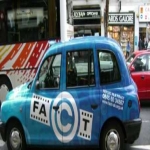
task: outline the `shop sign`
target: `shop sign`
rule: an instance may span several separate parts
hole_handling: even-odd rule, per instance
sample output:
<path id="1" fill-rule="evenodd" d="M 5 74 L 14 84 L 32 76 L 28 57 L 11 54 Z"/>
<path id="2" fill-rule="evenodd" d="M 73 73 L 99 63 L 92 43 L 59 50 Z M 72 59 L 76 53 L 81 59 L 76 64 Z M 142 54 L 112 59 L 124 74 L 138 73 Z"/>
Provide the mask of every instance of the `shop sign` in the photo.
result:
<path id="1" fill-rule="evenodd" d="M 139 9 L 139 22 L 150 22 L 150 5 L 146 5 L 144 6 L 140 6 Z"/>
<path id="2" fill-rule="evenodd" d="M 100 10 L 73 10 L 73 19 L 100 19 Z"/>
<path id="3" fill-rule="evenodd" d="M 109 16 L 109 24 L 120 25 L 118 24 L 129 25 L 134 25 L 134 13 L 110 13 Z"/>

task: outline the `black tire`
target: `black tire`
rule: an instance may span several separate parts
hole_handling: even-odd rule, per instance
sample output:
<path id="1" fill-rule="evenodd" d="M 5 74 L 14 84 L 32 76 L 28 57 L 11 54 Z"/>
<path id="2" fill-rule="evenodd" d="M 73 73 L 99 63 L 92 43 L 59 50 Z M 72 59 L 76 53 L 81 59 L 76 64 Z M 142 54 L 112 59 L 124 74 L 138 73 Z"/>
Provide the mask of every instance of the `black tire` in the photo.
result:
<path id="1" fill-rule="evenodd" d="M 22 128 L 22 127 L 19 122 L 15 121 L 11 122 L 10 122 L 7 127 L 6 135 L 6 139 L 8 150 L 26 150 L 26 142 L 23 129 Z M 16 141 L 20 141 L 18 143 L 20 144 L 16 145 L 15 146 L 15 142 L 17 143 Z M 14 135 L 14 139 L 11 138 L 12 134 Z"/>
<path id="2" fill-rule="evenodd" d="M 3 85 L 5 85 L 6 86 L 8 91 L 11 91 L 12 90 L 12 86 L 9 79 L 5 76 L 0 76 L 0 91 Z M 3 99 L 0 99 L 0 101 L 3 101 Z"/>
<path id="3" fill-rule="evenodd" d="M 119 123 L 119 122 L 112 121 L 110 122 L 109 122 L 105 125 L 101 134 L 100 141 L 100 149 L 103 150 L 109 150 L 107 142 L 109 136 L 110 138 L 111 134 L 110 136 L 110 132 L 112 135 L 112 137 L 111 137 L 113 142 L 115 141 L 117 144 L 116 143 L 117 149 L 115 150 L 123 150 L 124 148 L 124 134 L 122 129 Z M 117 138 L 113 138 L 115 137 L 117 136 Z M 117 139 L 119 140 L 116 140 Z"/>
<path id="4" fill-rule="evenodd" d="M 0 86 L 4 84 L 7 86 L 9 91 L 12 90 L 12 86 L 8 78 L 4 76 L 0 76 Z"/>

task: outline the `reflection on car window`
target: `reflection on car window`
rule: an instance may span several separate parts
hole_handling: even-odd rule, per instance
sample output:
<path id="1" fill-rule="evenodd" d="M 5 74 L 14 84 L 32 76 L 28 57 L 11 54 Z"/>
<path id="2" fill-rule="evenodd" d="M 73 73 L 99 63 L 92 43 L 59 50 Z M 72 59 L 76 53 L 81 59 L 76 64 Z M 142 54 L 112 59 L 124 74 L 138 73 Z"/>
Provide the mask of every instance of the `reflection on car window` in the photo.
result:
<path id="1" fill-rule="evenodd" d="M 94 63 L 93 55 L 93 51 L 91 50 L 77 50 L 79 51 L 69 52 L 67 53 L 66 66 L 66 71 L 67 87 L 82 86 L 86 86 L 95 85 L 95 79 L 93 61 Z"/>
<path id="2" fill-rule="evenodd" d="M 100 74 L 100 83 L 102 84 L 106 84 L 118 81 L 120 81 L 120 77 L 121 78 L 119 69 L 117 61 L 115 56 L 112 52 L 106 51 L 100 51 L 98 52 L 99 58 Z"/>
<path id="3" fill-rule="evenodd" d="M 57 55 L 48 57 L 44 62 L 41 68 L 39 73 L 39 77 L 40 87 L 43 88 L 55 88 L 59 87 L 60 72 L 61 60 L 61 54 L 59 54 Z"/>

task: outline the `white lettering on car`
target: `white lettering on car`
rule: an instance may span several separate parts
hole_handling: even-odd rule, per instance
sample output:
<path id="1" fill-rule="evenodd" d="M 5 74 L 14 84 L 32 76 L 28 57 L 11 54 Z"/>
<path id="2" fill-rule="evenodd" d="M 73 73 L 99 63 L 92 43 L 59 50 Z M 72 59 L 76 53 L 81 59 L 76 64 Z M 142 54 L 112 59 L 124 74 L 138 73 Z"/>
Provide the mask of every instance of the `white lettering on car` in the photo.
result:
<path id="1" fill-rule="evenodd" d="M 49 113 L 50 111 L 51 99 L 49 99 L 45 97 L 34 94 L 33 95 L 31 100 L 30 115 L 30 119 L 37 121 L 46 125 L 50 126 Z"/>
<path id="2" fill-rule="evenodd" d="M 85 111 L 81 109 L 80 112 L 80 126 L 78 134 L 78 136 L 87 140 L 91 140 L 92 125 L 93 119 L 93 113 L 91 113 L 87 111 Z"/>
<path id="3" fill-rule="evenodd" d="M 93 119 L 93 113 L 80 109 L 80 116 L 79 131 L 77 132 L 78 125 L 79 119 L 77 106 L 75 101 L 71 94 L 67 92 L 62 92 L 55 98 L 53 104 L 51 99 L 35 94 L 34 93 L 31 100 L 30 115 L 30 119 L 34 120 L 46 125 L 50 126 L 50 119 L 49 119 L 51 116 L 51 121 L 52 127 L 56 136 L 58 139 L 60 141 L 64 143 L 68 143 L 73 139 L 76 134 L 77 133 L 78 133 L 77 136 L 86 140 L 91 140 L 92 127 Z M 71 122 L 66 122 L 64 125 L 62 122 L 62 112 L 64 111 L 66 112 L 68 117 L 69 117 L 73 120 L 72 124 Z M 51 111 L 50 109 L 51 107 Z"/>
<path id="4" fill-rule="evenodd" d="M 102 97 L 102 103 L 115 108 L 119 110 L 123 110 L 124 100 L 124 96 L 118 95 L 120 94 L 115 93 L 105 90 L 103 90 Z"/>

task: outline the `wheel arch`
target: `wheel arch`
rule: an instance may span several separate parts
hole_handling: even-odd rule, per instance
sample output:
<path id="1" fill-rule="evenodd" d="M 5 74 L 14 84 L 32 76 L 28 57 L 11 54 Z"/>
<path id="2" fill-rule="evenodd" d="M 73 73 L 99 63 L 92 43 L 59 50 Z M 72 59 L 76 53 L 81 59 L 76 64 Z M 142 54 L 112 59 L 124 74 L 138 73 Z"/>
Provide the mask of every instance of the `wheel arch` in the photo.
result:
<path id="1" fill-rule="evenodd" d="M 11 87 L 12 90 L 13 88 L 10 78 L 5 74 L 0 74 L 1 79 L 2 78 L 6 78 L 6 79 L 9 83 Z"/>
<path id="2" fill-rule="evenodd" d="M 101 139 L 101 137 L 104 129 L 106 125 L 111 123 L 112 122 L 118 122 L 122 129 L 123 133 L 125 137 L 126 140 L 126 135 L 127 137 L 124 126 L 121 120 L 115 117 L 113 117 L 109 118 L 108 120 L 106 120 L 101 129 L 100 136 L 99 140 L 100 138 L 99 142 Z"/>
<path id="3" fill-rule="evenodd" d="M 16 117 L 11 117 L 11 119 L 10 117 L 6 123 L 5 128 L 5 134 L 3 135 L 5 135 L 4 139 L 6 142 L 6 136 L 7 130 L 9 123 L 14 122 L 12 123 L 16 122 L 19 123 L 19 124 L 21 127 L 24 133 L 25 136 L 25 132 L 20 120 Z M 25 139 L 26 141 L 26 138 Z"/>

